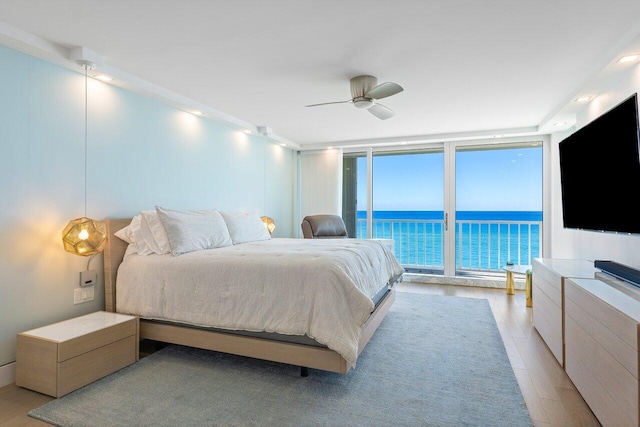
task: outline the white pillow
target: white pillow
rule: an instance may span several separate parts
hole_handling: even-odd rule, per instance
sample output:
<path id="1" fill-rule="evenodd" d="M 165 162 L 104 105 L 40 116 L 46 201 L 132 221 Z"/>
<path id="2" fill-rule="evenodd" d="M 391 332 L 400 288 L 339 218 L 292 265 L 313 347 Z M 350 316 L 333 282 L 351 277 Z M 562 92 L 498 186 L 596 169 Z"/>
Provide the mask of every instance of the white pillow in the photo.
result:
<path id="1" fill-rule="evenodd" d="M 219 212 L 214 210 L 202 211 L 183 211 L 167 209 L 156 207 L 158 215 L 165 229 L 172 255 L 177 256 L 182 254 L 199 250 L 211 249 L 233 245 L 225 222 Z"/>
<path id="2" fill-rule="evenodd" d="M 134 233 L 135 245 L 136 245 L 138 254 L 143 255 L 150 255 L 155 253 L 147 241 L 145 237 L 142 232 L 142 227 L 138 227 L 137 229 L 134 229 Z"/>
<path id="3" fill-rule="evenodd" d="M 220 212 L 227 226 L 231 238 L 234 245 L 247 242 L 267 240 L 272 239 L 265 225 L 258 215 L 238 212 Z"/>
<path id="4" fill-rule="evenodd" d="M 165 254 L 170 253 L 170 247 L 167 235 L 163 225 L 156 211 L 142 211 L 140 225 L 142 235 L 150 249 L 155 253 L 160 254 Z"/>
<path id="5" fill-rule="evenodd" d="M 135 244 L 129 244 L 125 252 L 124 257 L 129 256 L 127 255 L 137 254 L 137 245 Z"/>
<path id="6" fill-rule="evenodd" d="M 129 225 L 115 232 L 114 235 L 124 241 L 130 244 L 135 244 L 135 237 L 134 230 L 140 229 L 141 219 L 140 215 L 135 215 L 132 219 Z"/>

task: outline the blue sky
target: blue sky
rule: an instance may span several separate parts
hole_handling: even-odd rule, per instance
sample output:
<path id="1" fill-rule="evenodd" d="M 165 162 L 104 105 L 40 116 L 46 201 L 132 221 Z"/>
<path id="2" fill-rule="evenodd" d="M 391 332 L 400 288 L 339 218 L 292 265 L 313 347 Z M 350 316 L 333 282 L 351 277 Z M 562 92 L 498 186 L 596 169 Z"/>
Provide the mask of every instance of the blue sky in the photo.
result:
<path id="1" fill-rule="evenodd" d="M 481 211 L 542 211 L 542 146 L 534 147 L 490 150 L 460 151 L 456 154 L 456 209 L 462 211 L 466 210 Z M 408 155 L 374 156 L 374 210 L 443 210 L 444 182 L 444 153 L 425 153 Z M 366 210 L 366 157 L 358 158 L 358 210 Z"/>

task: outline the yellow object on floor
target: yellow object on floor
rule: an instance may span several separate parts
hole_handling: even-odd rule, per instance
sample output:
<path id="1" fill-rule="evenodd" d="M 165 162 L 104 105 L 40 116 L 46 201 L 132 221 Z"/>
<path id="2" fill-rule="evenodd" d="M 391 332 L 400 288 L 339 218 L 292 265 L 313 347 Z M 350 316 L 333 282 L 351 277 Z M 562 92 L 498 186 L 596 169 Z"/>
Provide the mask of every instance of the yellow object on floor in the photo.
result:
<path id="1" fill-rule="evenodd" d="M 526 277 L 525 287 L 526 291 L 526 307 L 532 307 L 532 274 L 530 265 L 506 265 L 503 269 L 506 273 L 506 294 L 513 295 L 515 290 L 514 275 L 515 274 L 525 275 Z"/>

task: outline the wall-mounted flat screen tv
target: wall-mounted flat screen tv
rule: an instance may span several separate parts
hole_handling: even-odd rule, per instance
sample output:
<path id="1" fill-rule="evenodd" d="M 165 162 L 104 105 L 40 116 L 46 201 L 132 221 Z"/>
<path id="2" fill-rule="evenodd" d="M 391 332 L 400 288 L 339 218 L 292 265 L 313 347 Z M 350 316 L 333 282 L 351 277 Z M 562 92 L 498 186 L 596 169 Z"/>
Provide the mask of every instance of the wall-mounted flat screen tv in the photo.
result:
<path id="1" fill-rule="evenodd" d="M 559 143 L 563 220 L 565 228 L 628 233 L 640 233 L 640 212 L 637 207 L 640 187 L 640 160 L 637 92 Z"/>

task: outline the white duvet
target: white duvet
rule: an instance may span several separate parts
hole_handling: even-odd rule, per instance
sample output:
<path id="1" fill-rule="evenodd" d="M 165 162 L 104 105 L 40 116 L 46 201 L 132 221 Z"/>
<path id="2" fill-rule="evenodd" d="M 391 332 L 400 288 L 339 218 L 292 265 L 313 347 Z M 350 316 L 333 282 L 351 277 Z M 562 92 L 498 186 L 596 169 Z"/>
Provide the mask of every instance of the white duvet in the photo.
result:
<path id="1" fill-rule="evenodd" d="M 232 330 L 261 331 L 292 335 L 307 335 L 342 355 L 351 366 L 355 366 L 361 329 L 374 307 L 372 298 L 390 278 L 403 273 L 403 269 L 389 249 L 377 241 L 354 239 L 292 239 L 279 238 L 189 253 L 175 257 L 169 254 L 141 256 L 136 254 L 126 255 L 118 270 L 116 311 L 151 319 L 169 320 L 200 326 L 206 326 Z"/>

